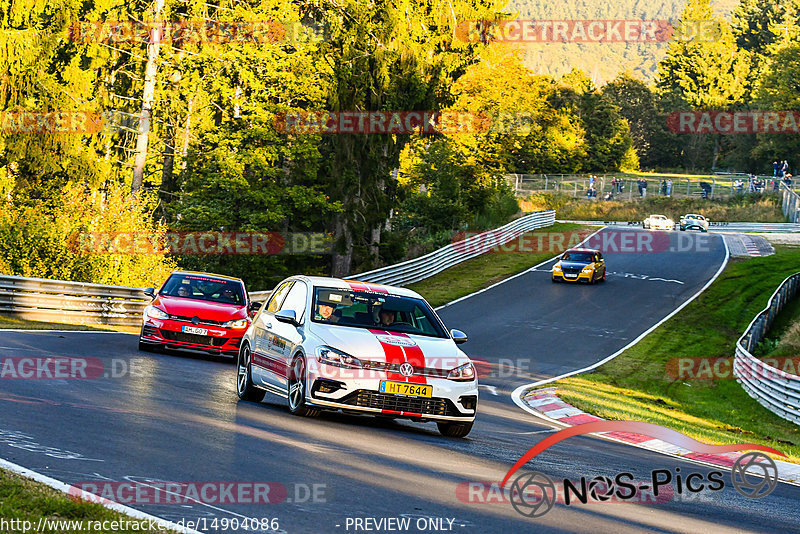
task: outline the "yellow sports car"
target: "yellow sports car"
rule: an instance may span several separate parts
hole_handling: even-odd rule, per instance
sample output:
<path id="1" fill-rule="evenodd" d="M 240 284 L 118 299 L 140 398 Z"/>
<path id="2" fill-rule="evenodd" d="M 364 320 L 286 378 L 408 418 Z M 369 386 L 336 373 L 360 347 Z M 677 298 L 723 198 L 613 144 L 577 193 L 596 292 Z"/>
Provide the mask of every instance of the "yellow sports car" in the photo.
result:
<path id="1" fill-rule="evenodd" d="M 577 248 L 568 250 L 562 255 L 552 269 L 552 282 L 575 282 L 582 281 L 592 284 L 598 281 L 604 282 L 606 275 L 606 267 L 602 255 L 599 250 Z"/>

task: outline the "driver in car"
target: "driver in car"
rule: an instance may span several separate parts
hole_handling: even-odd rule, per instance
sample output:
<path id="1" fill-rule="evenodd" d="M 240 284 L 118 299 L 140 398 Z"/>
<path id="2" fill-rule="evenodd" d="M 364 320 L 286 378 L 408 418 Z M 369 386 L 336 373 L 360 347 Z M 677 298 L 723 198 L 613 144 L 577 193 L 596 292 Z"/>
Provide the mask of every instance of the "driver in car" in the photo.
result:
<path id="1" fill-rule="evenodd" d="M 379 320 L 380 325 L 385 326 L 389 326 L 395 323 L 396 317 L 396 312 L 393 310 L 381 308 L 378 314 Z"/>
<path id="2" fill-rule="evenodd" d="M 314 317 L 315 320 L 321 320 L 325 321 L 329 323 L 336 323 L 339 321 L 339 317 L 333 313 L 336 309 L 336 305 L 332 303 L 328 302 L 319 302 L 317 306 L 317 310 Z"/>
<path id="3" fill-rule="evenodd" d="M 187 297 L 191 295 L 191 292 L 189 288 L 188 288 L 184 285 L 180 285 L 177 290 L 177 296 L 183 297 Z"/>

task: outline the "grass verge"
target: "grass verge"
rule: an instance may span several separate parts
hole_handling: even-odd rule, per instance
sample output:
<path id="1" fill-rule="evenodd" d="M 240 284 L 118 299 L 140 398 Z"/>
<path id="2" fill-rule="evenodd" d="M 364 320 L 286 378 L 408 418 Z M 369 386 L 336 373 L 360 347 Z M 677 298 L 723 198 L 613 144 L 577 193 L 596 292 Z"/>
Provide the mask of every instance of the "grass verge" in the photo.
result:
<path id="1" fill-rule="evenodd" d="M 77 532 L 84 531 L 116 533 L 141 532 L 167 533 L 176 531 L 151 529 L 148 521 L 142 521 L 108 509 L 99 504 L 74 500 L 65 494 L 46 485 L 5 470 L 0 469 L 0 521 L 6 521 L 0 527 L 3 532 L 33 532 L 40 524 L 44 527 L 35 532 L 59 534 L 63 532 Z M 81 525 L 64 523 L 66 521 L 80 522 Z"/>
<path id="2" fill-rule="evenodd" d="M 722 444 L 747 442 L 767 445 L 783 452 L 794 462 L 800 463 L 800 428 L 774 415 L 748 396 L 735 379 L 703 379 L 671 378 L 666 371 L 668 362 L 674 358 L 686 357 L 729 358 L 731 362 L 735 343 L 754 316 L 764 308 L 771 294 L 787 276 L 798 271 L 800 247 L 775 246 L 776 254 L 768 257 L 731 261 L 719 278 L 701 295 L 680 312 L 615 359 L 592 372 L 556 381 L 558 395 L 565 401 L 585 411 L 607 419 L 647 421 L 677 430 L 705 443 Z"/>
<path id="3" fill-rule="evenodd" d="M 522 237 L 513 241 L 506 247 L 499 247 L 493 251 L 461 263 L 425 280 L 409 285 L 408 288 L 420 293 L 434 308 L 487 287 L 508 277 L 523 271 L 553 257 L 567 247 L 574 246 L 584 238 L 598 229 L 597 227 L 566 223 L 557 223 L 552 226 L 526 234 Z M 562 240 L 554 239 L 558 235 L 563 236 Z M 516 250 L 520 252 L 506 252 L 506 250 Z"/>
<path id="4" fill-rule="evenodd" d="M 581 199 L 575 199 L 568 195 L 556 193 L 535 193 L 529 197 L 519 201 L 528 210 L 556 209 L 558 219 L 617 221 L 641 221 L 651 214 L 665 214 L 677 222 L 681 216 L 687 213 L 700 213 L 714 222 L 722 221 L 751 222 L 786 222 L 781 209 L 781 198 L 778 194 L 748 195 L 736 196 L 721 200 L 667 197 L 653 195 L 644 199 L 604 201 L 588 201 Z"/>
<path id="5" fill-rule="evenodd" d="M 70 324 L 35 321 L 0 315 L 0 330 L 5 329 L 45 330 L 64 330 L 87 331 L 109 331 L 133 333 L 139 332 L 139 328 L 132 326 L 100 325 L 90 325 Z"/>

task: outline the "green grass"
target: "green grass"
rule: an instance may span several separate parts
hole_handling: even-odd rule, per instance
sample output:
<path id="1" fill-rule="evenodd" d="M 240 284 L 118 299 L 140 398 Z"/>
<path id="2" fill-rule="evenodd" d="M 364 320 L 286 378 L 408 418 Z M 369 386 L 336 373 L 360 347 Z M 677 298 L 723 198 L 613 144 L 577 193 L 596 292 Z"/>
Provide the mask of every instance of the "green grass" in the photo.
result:
<path id="1" fill-rule="evenodd" d="M 140 328 L 131 326 L 99 325 L 91 325 L 71 324 L 34 321 L 0 315 L 0 330 L 5 329 L 45 330 L 64 330 L 87 331 L 105 331 L 128 332 L 138 332 Z"/>
<path id="2" fill-rule="evenodd" d="M 667 363 L 671 358 L 685 357 L 732 358 L 735 343 L 755 315 L 764 308 L 770 296 L 782 281 L 800 269 L 800 248 L 776 246 L 776 254 L 768 257 L 731 261 L 720 277 L 697 299 L 634 346 L 610 362 L 589 373 L 557 381 L 558 395 L 567 402 L 585 411 L 607 419 L 647 421 L 674 429 L 706 443 L 722 444 L 747 442 L 764 444 L 784 452 L 792 461 L 800 463 L 800 427 L 774 415 L 748 396 L 734 379 L 701 380 L 695 379 L 672 379 L 666 372 Z M 788 310 L 796 310 L 796 304 Z"/>
<path id="3" fill-rule="evenodd" d="M 425 280 L 409 285 L 408 288 L 420 293 L 432 306 L 436 307 L 487 287 L 508 277 L 523 271 L 553 257 L 564 249 L 553 242 L 547 241 L 547 237 L 564 232 L 564 244 L 570 246 L 577 244 L 578 236 L 582 239 L 597 230 L 597 227 L 586 226 L 569 223 L 557 223 L 550 227 L 527 233 L 521 246 L 528 252 L 490 252 L 461 263 Z M 542 247 L 539 246 L 539 236 L 542 237 Z M 520 239 L 513 242 L 520 243 Z"/>
<path id="4" fill-rule="evenodd" d="M 713 222 L 725 221 L 746 222 L 786 222 L 781 209 L 781 198 L 778 194 L 746 195 L 723 199 L 681 198 L 650 195 L 643 199 L 604 201 L 588 201 L 582 198 L 574 199 L 570 195 L 555 193 L 534 193 L 530 197 L 520 200 L 520 205 L 528 211 L 555 209 L 557 218 L 571 220 L 628 221 L 641 221 L 651 214 L 665 214 L 677 222 L 681 216 L 687 213 L 701 213 Z"/>
<path id="5" fill-rule="evenodd" d="M 7 521 L 14 520 L 30 521 L 34 531 L 42 518 L 49 520 L 71 520 L 83 522 L 83 531 L 88 531 L 86 521 L 139 521 L 128 516 L 108 509 L 99 504 L 74 500 L 65 494 L 42 484 L 5 470 L 0 470 L 0 519 Z M 124 533 L 131 532 L 175 532 L 173 531 L 148 529 L 148 522 L 140 522 L 136 526 L 129 523 L 116 525 L 130 528 L 120 528 L 92 529 L 92 532 Z M 44 528 L 36 532 L 48 533 L 79 532 L 78 528 L 68 528 L 62 525 L 60 529 L 51 524 L 51 528 Z M 12 524 L 7 524 L 2 532 L 25 532 L 18 522 L 16 528 L 11 528 Z M 113 526 L 107 522 L 106 527 Z"/>

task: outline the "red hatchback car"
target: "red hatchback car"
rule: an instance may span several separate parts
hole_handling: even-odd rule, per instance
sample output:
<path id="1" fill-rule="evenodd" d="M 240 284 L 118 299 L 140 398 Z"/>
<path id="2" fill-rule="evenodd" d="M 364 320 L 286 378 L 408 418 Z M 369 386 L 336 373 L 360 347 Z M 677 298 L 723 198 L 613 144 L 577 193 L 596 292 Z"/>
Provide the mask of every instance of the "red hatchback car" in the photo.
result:
<path id="1" fill-rule="evenodd" d="M 139 349 L 148 351 L 158 347 L 176 349 L 186 349 L 236 357 L 242 337 L 250 324 L 252 311 L 257 309 L 258 303 L 249 304 L 244 282 L 237 278 L 200 272 L 174 271 L 156 294 L 154 288 L 144 291 L 155 299 L 144 309 L 143 324 L 139 340 Z"/>

